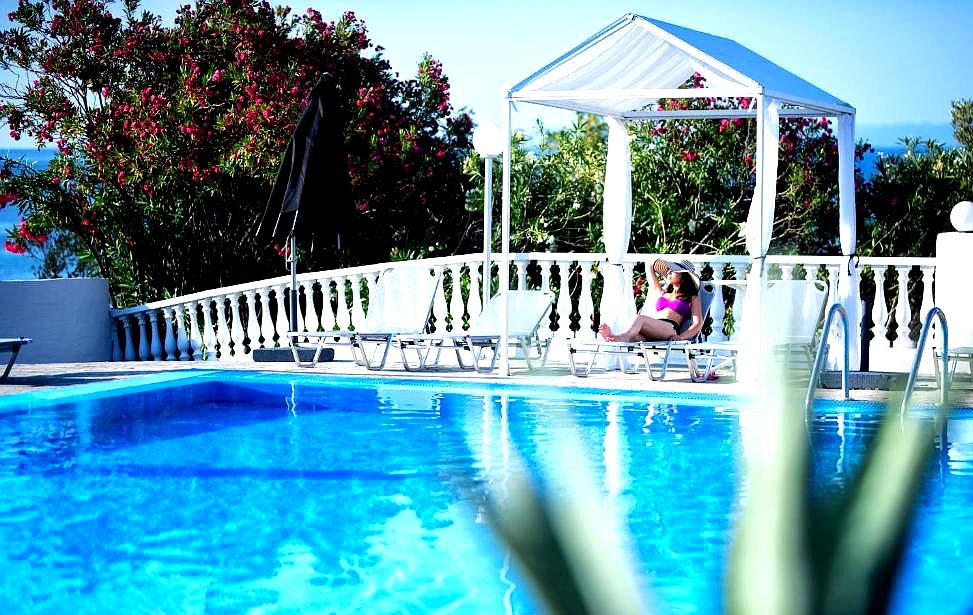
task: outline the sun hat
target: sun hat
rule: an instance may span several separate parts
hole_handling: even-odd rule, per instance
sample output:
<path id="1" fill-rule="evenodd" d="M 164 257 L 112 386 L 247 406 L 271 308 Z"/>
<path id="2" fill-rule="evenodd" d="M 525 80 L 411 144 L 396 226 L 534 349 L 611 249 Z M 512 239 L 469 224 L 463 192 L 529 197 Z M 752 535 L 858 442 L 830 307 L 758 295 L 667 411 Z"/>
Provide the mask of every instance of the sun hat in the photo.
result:
<path id="1" fill-rule="evenodd" d="M 675 261 L 669 261 L 659 258 L 654 261 L 652 269 L 658 274 L 663 276 L 667 275 L 670 271 L 679 272 L 686 272 L 692 277 L 697 287 L 700 285 L 700 277 L 693 264 L 689 261 L 684 259 Z"/>

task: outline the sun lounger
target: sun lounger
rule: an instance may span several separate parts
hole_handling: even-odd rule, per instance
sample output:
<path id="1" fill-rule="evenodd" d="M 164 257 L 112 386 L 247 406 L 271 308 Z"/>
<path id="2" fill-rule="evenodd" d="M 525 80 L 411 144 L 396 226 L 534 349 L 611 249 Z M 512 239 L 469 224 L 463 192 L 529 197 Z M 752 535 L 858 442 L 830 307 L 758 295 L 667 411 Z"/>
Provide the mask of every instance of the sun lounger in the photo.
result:
<path id="1" fill-rule="evenodd" d="M 628 363 L 642 364 L 651 379 L 656 380 L 664 379 L 670 368 L 682 364 L 690 371 L 690 377 L 695 380 L 699 377 L 696 366 L 695 353 L 691 351 L 693 342 L 701 340 L 701 333 L 691 340 L 634 342 L 612 342 L 601 339 L 589 340 L 569 340 L 569 365 L 574 376 L 586 377 L 595 367 L 597 361 L 602 357 L 615 356 L 622 358 L 622 369 L 629 373 L 636 373 L 639 368 L 629 369 Z M 699 292 L 703 322 L 707 317 L 717 288 L 715 284 L 707 281 L 701 284 Z M 677 332 L 684 333 L 692 324 L 691 318 L 686 318 Z M 579 361 L 580 355 L 590 355 L 587 361 Z"/>
<path id="2" fill-rule="evenodd" d="M 401 351 L 404 366 L 408 369 L 415 370 L 439 366 L 441 351 L 454 352 L 459 366 L 464 369 L 474 369 L 482 374 L 491 371 L 495 368 L 500 340 L 500 324 L 503 295 L 496 295 L 488 301 L 482 312 L 465 332 L 423 335 L 397 335 L 393 342 Z M 538 333 L 545 318 L 550 312 L 554 298 L 550 292 L 535 290 L 511 290 L 509 296 L 508 339 L 520 358 L 525 360 L 529 369 L 533 368 L 530 355 L 535 352 L 542 365 L 546 362 L 550 339 L 542 339 Z M 414 354 L 414 360 L 410 362 L 409 353 Z M 471 359 L 468 363 L 464 355 L 470 355 Z"/>
<path id="3" fill-rule="evenodd" d="M 10 356 L 3 372 L 0 376 L 0 380 L 6 379 L 10 372 L 17 358 L 21 348 L 32 340 L 28 338 L 21 337 L 19 338 L 0 338 L 0 353 L 9 352 Z"/>
<path id="4" fill-rule="evenodd" d="M 356 363 L 372 370 L 382 369 L 385 365 L 392 340 L 397 334 L 421 334 L 426 330 L 431 314 L 436 291 L 441 276 L 432 276 L 428 268 L 407 266 L 387 269 L 382 275 L 370 295 L 368 311 L 364 322 L 354 330 L 309 332 L 288 331 L 287 335 L 290 340 L 295 362 L 302 367 L 312 367 L 317 364 L 323 348 L 331 346 L 350 346 Z M 316 339 L 314 357 L 309 361 L 303 361 L 298 354 L 302 339 Z"/>

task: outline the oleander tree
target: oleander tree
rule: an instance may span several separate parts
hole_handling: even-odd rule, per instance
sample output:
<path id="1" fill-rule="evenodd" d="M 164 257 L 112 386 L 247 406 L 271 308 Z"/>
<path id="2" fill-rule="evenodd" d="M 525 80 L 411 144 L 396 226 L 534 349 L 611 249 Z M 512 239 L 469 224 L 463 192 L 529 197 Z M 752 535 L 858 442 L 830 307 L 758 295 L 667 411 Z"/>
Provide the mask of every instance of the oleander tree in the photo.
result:
<path id="1" fill-rule="evenodd" d="M 298 254 L 302 267 L 320 269 L 388 260 L 399 253 L 445 254 L 465 247 L 455 230 L 469 223 L 463 197 L 470 180 L 462 172 L 462 162 L 468 155 L 472 121 L 465 112 L 454 112 L 442 66 L 429 55 L 421 59 L 415 79 L 399 79 L 370 39 L 364 22 L 350 12 L 329 23 L 314 8 L 299 16 L 261 0 L 203 0 L 180 8 L 172 25 L 139 8 L 139 0 L 123 0 L 117 17 L 104 0 L 21 0 L 9 17 L 14 26 L 0 33 L 0 63 L 15 77 L 0 85 L 0 118 L 8 124 L 11 137 L 58 150 L 47 169 L 37 170 L 10 159 L 0 161 L 0 206 L 18 207 L 23 223 L 8 232 L 5 248 L 13 252 L 40 251 L 57 239 L 79 255 L 76 261 L 108 279 L 115 305 L 126 305 L 285 273 L 280 249 L 267 232 L 256 233 L 282 154 L 312 88 L 324 71 L 332 75 L 337 96 L 333 157 L 343 166 L 328 173 L 331 184 L 319 202 L 328 214 L 313 216 L 343 230 L 340 249 L 324 229 L 302 229 Z"/>

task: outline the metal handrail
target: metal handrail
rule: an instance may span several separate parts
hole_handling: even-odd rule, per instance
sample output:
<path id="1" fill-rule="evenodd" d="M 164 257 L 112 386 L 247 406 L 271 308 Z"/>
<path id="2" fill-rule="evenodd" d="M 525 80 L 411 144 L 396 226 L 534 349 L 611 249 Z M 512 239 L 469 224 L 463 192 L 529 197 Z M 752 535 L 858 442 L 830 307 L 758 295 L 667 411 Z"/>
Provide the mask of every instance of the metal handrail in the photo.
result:
<path id="1" fill-rule="evenodd" d="M 905 413 L 915 385 L 926 340 L 934 317 L 938 317 L 941 323 L 942 337 L 942 364 L 940 388 L 941 392 L 940 403 L 944 409 L 948 402 L 949 376 L 948 369 L 948 324 L 944 313 L 939 307 L 933 307 L 928 312 L 917 344 L 914 361 L 905 387 L 900 414 Z"/>
<path id="2" fill-rule="evenodd" d="M 841 304 L 835 303 L 828 310 L 817 351 L 815 355 L 812 371 L 805 400 L 805 414 L 809 414 L 813 400 L 813 396 L 820 373 L 825 348 L 827 344 L 827 338 L 835 313 L 840 313 L 844 334 L 844 348 L 842 376 L 842 386 L 845 400 L 850 400 L 848 384 L 848 380 L 850 349 L 849 330 L 847 313 Z"/>

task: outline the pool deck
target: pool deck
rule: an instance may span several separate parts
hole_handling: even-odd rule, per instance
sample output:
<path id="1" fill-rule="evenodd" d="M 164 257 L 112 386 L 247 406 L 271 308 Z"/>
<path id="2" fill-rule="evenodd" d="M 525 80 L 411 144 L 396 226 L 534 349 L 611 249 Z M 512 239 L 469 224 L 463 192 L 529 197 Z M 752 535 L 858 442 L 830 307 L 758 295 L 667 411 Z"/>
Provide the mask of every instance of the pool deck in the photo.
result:
<path id="1" fill-rule="evenodd" d="M 746 395 L 750 388 L 724 375 L 716 382 L 692 383 L 683 370 L 674 371 L 663 381 L 652 381 L 644 373 L 628 374 L 619 371 L 595 372 L 585 379 L 573 376 L 567 364 L 549 363 L 547 367 L 530 371 L 521 362 L 511 361 L 511 376 L 506 377 L 448 368 L 414 372 L 403 369 L 401 364 L 390 360 L 386 370 L 370 371 L 345 360 L 323 362 L 314 368 L 302 368 L 291 362 L 257 362 L 247 360 L 200 362 L 154 361 L 37 364 L 17 363 L 6 380 L 0 382 L 0 395 L 34 392 L 88 383 L 121 382 L 130 378 L 180 370 L 211 370 L 218 369 L 302 374 L 376 376 L 426 379 L 431 378 L 473 382 L 495 382 L 539 384 L 572 388 L 693 393 L 712 393 L 722 395 Z M 958 375 L 951 396 L 954 406 L 973 407 L 973 383 L 966 374 Z M 929 402 L 938 401 L 938 389 L 932 381 L 919 379 L 914 394 L 916 401 Z M 882 390 L 850 390 L 850 397 L 855 400 L 884 401 L 895 399 L 896 393 Z M 815 397 L 822 399 L 842 399 L 841 390 L 819 388 Z"/>

